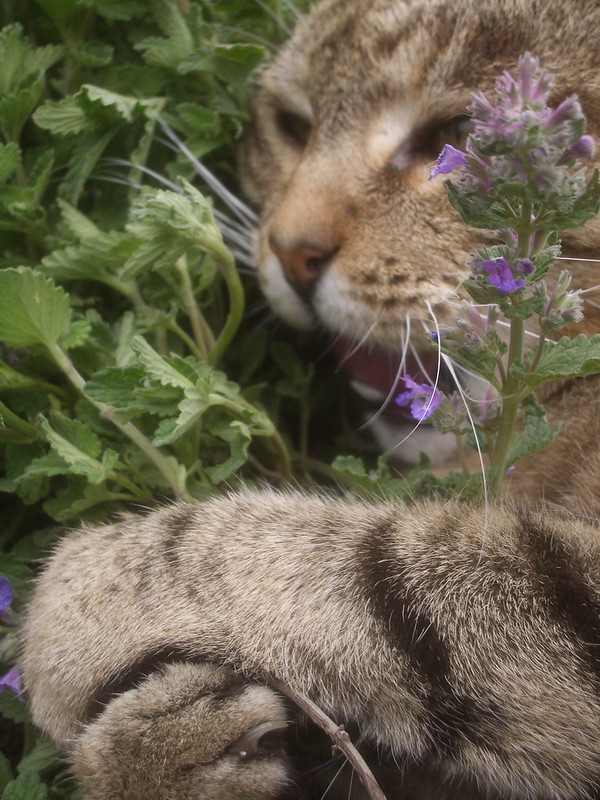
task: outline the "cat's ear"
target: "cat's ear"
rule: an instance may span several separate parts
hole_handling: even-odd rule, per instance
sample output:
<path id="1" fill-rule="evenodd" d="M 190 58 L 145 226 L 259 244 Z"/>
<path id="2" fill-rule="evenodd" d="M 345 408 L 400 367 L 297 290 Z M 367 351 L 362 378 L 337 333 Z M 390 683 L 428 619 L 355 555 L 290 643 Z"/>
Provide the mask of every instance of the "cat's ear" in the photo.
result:
<path id="1" fill-rule="evenodd" d="M 286 726 L 286 717 L 283 703 L 277 694 L 264 686 L 248 683 L 230 671 L 207 664 L 172 664 L 151 675 L 134 688 L 112 699 L 97 719 L 90 723 L 75 741 L 72 753 L 73 771 L 87 800 L 247 800 L 273 800 L 288 781 L 288 767 L 282 739 Z"/>

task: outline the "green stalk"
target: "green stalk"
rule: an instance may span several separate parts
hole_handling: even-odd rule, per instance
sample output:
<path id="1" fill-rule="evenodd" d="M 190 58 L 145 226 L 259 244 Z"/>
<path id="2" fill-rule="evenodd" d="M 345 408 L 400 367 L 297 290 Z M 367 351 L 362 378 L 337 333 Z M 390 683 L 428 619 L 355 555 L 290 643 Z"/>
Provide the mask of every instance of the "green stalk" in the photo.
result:
<path id="1" fill-rule="evenodd" d="M 229 296 L 229 312 L 224 326 L 219 335 L 213 348 L 209 355 L 209 363 L 213 365 L 217 364 L 223 356 L 230 344 L 239 326 L 243 316 L 245 304 L 245 298 L 243 289 L 233 256 L 224 245 L 213 240 L 201 238 L 197 244 L 213 257 L 217 263 L 226 284 Z"/>
<path id="2" fill-rule="evenodd" d="M 34 426 L 22 419 L 8 408 L 4 403 L 0 402 L 0 415 L 5 423 L 13 429 L 24 435 L 28 440 L 33 441 L 39 439 L 39 433 Z"/>
<path id="3" fill-rule="evenodd" d="M 115 409 L 103 403 L 94 400 L 85 393 L 85 380 L 78 372 L 69 358 L 56 343 L 50 343 L 46 345 L 55 362 L 77 390 L 99 410 L 103 418 L 107 419 L 139 448 L 156 467 L 170 487 L 176 497 L 182 499 L 190 499 L 186 492 L 180 488 L 176 475 L 170 463 L 162 454 L 132 422 L 122 423 L 115 419 L 113 415 Z"/>
<path id="4" fill-rule="evenodd" d="M 510 454 L 512 436 L 517 418 L 520 404 L 522 399 L 520 381 L 512 376 L 509 368 L 506 380 L 503 387 L 503 399 L 500 423 L 489 468 L 490 476 L 488 487 L 491 497 L 497 497 L 509 466 L 508 462 Z M 524 324 L 523 319 L 513 318 L 511 322 L 510 340 L 508 361 L 509 367 L 515 360 L 522 360 Z"/>
<path id="5" fill-rule="evenodd" d="M 175 263 L 182 282 L 181 290 L 185 309 L 190 319 L 195 341 L 199 350 L 202 354 L 202 358 L 206 358 L 215 345 L 215 341 L 211 330 L 199 309 L 195 299 L 192 283 L 190 278 L 187 260 L 184 255 Z"/>

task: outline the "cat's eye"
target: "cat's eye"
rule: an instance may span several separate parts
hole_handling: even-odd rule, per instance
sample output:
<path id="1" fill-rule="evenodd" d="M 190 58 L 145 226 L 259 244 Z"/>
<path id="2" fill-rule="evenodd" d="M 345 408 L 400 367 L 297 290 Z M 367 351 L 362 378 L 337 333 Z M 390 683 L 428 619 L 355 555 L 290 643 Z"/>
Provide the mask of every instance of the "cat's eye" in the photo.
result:
<path id="1" fill-rule="evenodd" d="M 447 120 L 435 122 L 424 127 L 415 133 L 410 148 L 412 154 L 429 160 L 437 158 L 445 144 L 449 144 L 460 149 L 464 147 L 466 138 L 472 127 L 471 119 L 465 115 L 458 115 Z"/>
<path id="2" fill-rule="evenodd" d="M 312 127 L 310 121 L 291 111 L 279 109 L 276 113 L 276 123 L 279 131 L 287 142 L 298 149 L 304 149 L 308 142 Z"/>

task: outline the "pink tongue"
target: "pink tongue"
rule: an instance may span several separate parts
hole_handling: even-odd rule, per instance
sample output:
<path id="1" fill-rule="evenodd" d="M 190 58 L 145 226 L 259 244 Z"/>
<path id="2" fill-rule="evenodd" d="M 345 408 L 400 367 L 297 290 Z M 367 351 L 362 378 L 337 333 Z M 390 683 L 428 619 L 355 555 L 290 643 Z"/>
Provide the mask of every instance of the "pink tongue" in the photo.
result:
<path id="1" fill-rule="evenodd" d="M 399 394 L 404 388 L 402 377 L 398 375 L 400 356 L 391 352 L 368 347 L 356 349 L 354 345 L 348 340 L 338 337 L 333 346 L 333 350 L 339 363 L 350 375 L 353 379 L 370 386 L 387 395 L 394 387 Z M 402 376 L 409 375 L 419 383 L 430 383 L 435 377 L 437 370 L 437 354 L 433 351 L 425 355 L 420 354 L 421 363 L 430 376 L 425 375 L 414 357 L 407 354 L 405 365 L 402 371 Z"/>

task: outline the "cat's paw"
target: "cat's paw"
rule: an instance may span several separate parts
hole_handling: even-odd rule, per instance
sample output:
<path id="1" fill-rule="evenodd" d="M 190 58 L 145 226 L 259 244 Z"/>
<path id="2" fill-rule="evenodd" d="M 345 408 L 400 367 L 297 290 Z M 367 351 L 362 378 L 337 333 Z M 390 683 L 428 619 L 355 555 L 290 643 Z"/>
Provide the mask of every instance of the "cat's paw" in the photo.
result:
<path id="1" fill-rule="evenodd" d="M 172 664 L 151 675 L 137 686 L 111 700 L 99 717 L 89 724 L 75 742 L 72 755 L 74 773 L 87 800 L 273 800 L 287 783 L 287 764 L 281 738 L 287 724 L 283 701 L 268 687 L 250 683 L 228 670 L 207 664 Z"/>

